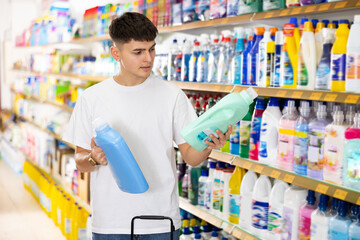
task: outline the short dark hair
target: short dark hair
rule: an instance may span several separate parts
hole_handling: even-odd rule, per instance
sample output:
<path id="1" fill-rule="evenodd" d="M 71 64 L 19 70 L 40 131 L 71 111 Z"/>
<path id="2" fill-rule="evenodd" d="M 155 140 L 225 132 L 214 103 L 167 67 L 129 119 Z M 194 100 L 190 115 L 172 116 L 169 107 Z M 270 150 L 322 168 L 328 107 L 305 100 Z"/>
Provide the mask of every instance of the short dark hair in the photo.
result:
<path id="1" fill-rule="evenodd" d="M 133 12 L 127 12 L 122 15 L 114 19 L 111 23 L 109 27 L 109 33 L 112 40 L 116 43 L 124 44 L 130 42 L 131 40 L 140 41 L 152 41 L 156 38 L 158 31 L 155 25 L 144 15 L 139 13 Z"/>

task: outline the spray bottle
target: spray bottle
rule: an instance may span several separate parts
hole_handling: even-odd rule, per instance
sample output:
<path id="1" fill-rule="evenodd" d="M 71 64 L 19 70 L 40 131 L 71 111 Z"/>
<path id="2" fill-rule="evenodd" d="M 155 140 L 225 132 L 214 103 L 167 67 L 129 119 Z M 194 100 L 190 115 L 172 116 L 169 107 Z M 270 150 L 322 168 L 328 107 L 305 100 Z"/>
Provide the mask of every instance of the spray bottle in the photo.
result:
<path id="1" fill-rule="evenodd" d="M 297 72 L 297 67 L 298 69 L 297 62 L 298 56 L 297 46 L 294 35 L 295 25 L 290 23 L 284 25 L 284 41 L 281 58 L 280 71 L 280 87 L 285 88 L 296 88 Z"/>
<path id="2" fill-rule="evenodd" d="M 232 69 L 232 71 L 231 71 L 234 76 L 234 84 L 241 84 L 241 78 L 242 74 L 241 70 L 242 64 L 242 54 L 245 49 L 245 42 L 244 44 L 245 33 L 244 28 L 240 27 L 239 27 L 234 28 L 234 29 L 236 41 L 235 55 L 232 61 L 231 67 Z"/>
<path id="3" fill-rule="evenodd" d="M 261 87 L 266 87 L 270 86 L 270 83 L 273 76 L 272 72 L 274 67 L 275 44 L 271 37 L 271 33 L 269 32 L 265 32 L 264 37 L 260 42 L 259 47 L 259 56 L 258 61 L 259 59 L 258 66 L 258 70 L 257 74 L 258 78 L 258 83 L 257 85 Z"/>
<path id="4" fill-rule="evenodd" d="M 263 38 L 264 32 L 265 32 L 265 28 L 263 27 L 256 27 L 255 30 L 255 41 L 253 46 L 249 54 L 250 57 L 248 63 L 250 67 L 250 84 L 253 86 L 257 86 L 258 78 L 259 76 L 257 75 L 258 69 L 259 48 L 260 42 Z"/>
<path id="5" fill-rule="evenodd" d="M 273 87 L 280 87 L 280 73 L 281 59 L 283 43 L 283 31 L 277 31 L 275 35 L 275 50 L 274 61 L 273 78 L 271 79 L 270 86 Z"/>
<path id="6" fill-rule="evenodd" d="M 358 41 L 360 37 L 360 15 L 355 15 L 354 19 L 354 23 L 351 27 L 349 38 L 347 44 L 347 56 L 346 79 L 346 85 L 345 87 L 347 92 L 353 92 L 360 93 L 360 42 Z"/>

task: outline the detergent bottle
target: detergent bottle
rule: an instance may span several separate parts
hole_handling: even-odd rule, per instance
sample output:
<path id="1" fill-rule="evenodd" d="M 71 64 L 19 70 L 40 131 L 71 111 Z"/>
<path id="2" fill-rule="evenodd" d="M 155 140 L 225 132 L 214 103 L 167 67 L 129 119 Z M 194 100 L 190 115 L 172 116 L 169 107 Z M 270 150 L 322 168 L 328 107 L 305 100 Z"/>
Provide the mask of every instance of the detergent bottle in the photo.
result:
<path id="1" fill-rule="evenodd" d="M 282 116 L 279 106 L 278 99 L 273 97 L 271 97 L 269 101 L 266 109 L 263 114 L 261 126 L 260 139 L 259 154 L 258 159 L 259 157 L 259 162 L 273 166 L 275 166 L 276 161 L 277 145 L 278 140 L 279 122 Z"/>
<path id="2" fill-rule="evenodd" d="M 249 110 L 245 117 L 240 121 L 240 137 L 239 135 L 240 143 L 240 150 L 239 148 L 240 156 L 243 158 L 249 158 L 250 141 L 251 127 L 251 121 L 254 109 L 255 103 L 254 101 L 249 107 Z"/>
<path id="3" fill-rule="evenodd" d="M 317 29 L 315 29 L 315 33 L 314 38 L 315 36 L 316 55 L 316 66 L 318 66 L 320 62 L 322 55 L 323 50 L 323 46 L 324 40 L 322 30 L 323 29 L 325 28 L 325 23 L 321 22 L 318 22 L 316 26 L 313 26 Z"/>
<path id="4" fill-rule="evenodd" d="M 181 63 L 181 81 L 185 82 L 189 82 L 190 80 L 190 65 L 192 53 L 192 45 L 190 41 L 188 40 L 184 40 L 183 51 L 183 55 Z"/>
<path id="5" fill-rule="evenodd" d="M 234 76 L 234 84 L 241 84 L 241 80 L 242 70 L 241 72 L 242 64 L 242 54 L 245 49 L 245 41 L 244 43 L 245 36 L 245 32 L 244 28 L 240 27 L 239 27 L 234 28 L 234 29 L 236 41 L 235 53 L 234 57 L 232 61 L 232 65 L 231 67 L 232 71 L 231 71 Z"/>
<path id="6" fill-rule="evenodd" d="M 360 213 L 357 217 L 357 221 L 354 222 L 350 225 L 349 230 L 349 239 L 360 239 Z"/>
<path id="7" fill-rule="evenodd" d="M 250 82 L 250 71 L 249 58 L 250 60 L 249 54 L 254 44 L 254 39 L 253 35 L 249 35 L 248 38 L 247 45 L 245 49 L 242 54 L 242 58 L 241 60 L 242 64 L 241 69 L 242 67 L 241 84 L 244 85 L 251 85 Z"/>
<path id="8" fill-rule="evenodd" d="M 198 78 L 197 74 L 198 72 L 198 68 L 197 70 L 200 55 L 201 53 L 200 42 L 198 41 L 194 41 L 194 48 L 193 46 L 189 65 L 189 81 L 192 82 L 197 82 Z"/>
<path id="9" fill-rule="evenodd" d="M 292 17 L 289 19 L 289 23 L 292 24 L 294 24 L 294 37 L 297 50 L 298 50 L 300 43 L 300 37 L 301 39 L 300 31 L 298 26 L 298 22 L 296 17 Z"/>
<path id="10" fill-rule="evenodd" d="M 270 32 L 265 32 L 264 37 L 260 42 L 259 47 L 259 56 L 257 66 L 258 64 L 258 70 L 257 74 L 258 78 L 258 83 L 257 85 L 261 87 L 266 87 L 270 86 L 271 79 L 273 75 L 274 62 L 275 46 L 275 42 L 272 40 Z"/>
<path id="11" fill-rule="evenodd" d="M 327 239 L 328 239 L 328 228 L 330 217 L 330 213 L 328 210 L 328 196 L 323 194 L 320 195 L 320 200 L 318 206 L 316 210 L 312 212 L 311 217 L 311 230 L 310 239 L 316 240 Z"/>
<path id="12" fill-rule="evenodd" d="M 265 28 L 263 27 L 256 27 L 255 30 L 255 42 L 250 52 L 249 53 L 250 59 L 249 57 L 250 73 L 250 85 L 255 86 L 257 86 L 258 78 L 259 76 L 257 75 L 258 69 L 259 48 L 260 42 L 263 38 L 264 32 L 265 32 Z"/>
<path id="13" fill-rule="evenodd" d="M 210 46 L 210 50 L 208 62 L 208 67 L 207 82 L 210 83 L 215 83 L 217 80 L 218 63 L 220 51 L 220 47 L 219 40 L 218 36 L 214 34 L 211 34 L 210 38 L 211 38 L 212 43 Z"/>
<path id="14" fill-rule="evenodd" d="M 242 180 L 245 174 L 245 170 L 244 169 L 237 166 L 236 166 L 234 171 L 232 175 L 231 176 L 229 183 L 229 193 L 230 197 L 229 202 L 229 215 L 228 219 L 231 223 L 236 224 L 240 223 L 239 222 L 240 208 L 240 191 Z"/>
<path id="15" fill-rule="evenodd" d="M 315 85 L 316 69 L 316 54 L 315 41 L 312 24 L 310 21 L 304 23 L 304 30 L 301 39 L 299 48 L 298 59 L 298 71 L 297 88 L 300 89 L 314 90 Z"/>
<path id="16" fill-rule="evenodd" d="M 283 31 L 277 31 L 275 35 L 275 50 L 274 61 L 273 76 L 271 80 L 270 86 L 273 87 L 280 87 L 280 75 L 281 59 L 283 43 Z"/>
<path id="17" fill-rule="evenodd" d="M 249 158 L 253 160 L 258 160 L 258 154 L 260 142 L 260 135 L 262 119 L 262 116 L 265 109 L 265 102 L 263 98 L 258 98 L 256 102 L 255 109 L 254 113 L 253 114 L 251 125 L 250 142 Z"/>
<path id="18" fill-rule="evenodd" d="M 336 39 L 332 49 L 331 62 L 331 70 L 332 74 L 331 81 L 331 85 L 330 87 L 331 91 L 345 91 L 346 68 L 346 57 L 348 37 L 349 35 L 348 20 L 339 20 L 339 28 L 335 31 Z"/>
<path id="19" fill-rule="evenodd" d="M 337 211 L 337 215 L 331 218 L 329 222 L 329 237 L 330 239 L 343 240 L 348 240 L 349 234 L 349 227 L 352 222 L 348 215 L 347 217 L 348 207 L 348 203 L 344 201 L 340 200 L 339 199 Z"/>
<path id="20" fill-rule="evenodd" d="M 224 97 L 214 106 L 203 114 L 198 118 L 183 129 L 180 134 L 189 144 L 197 150 L 201 151 L 207 147 L 206 141 L 212 141 L 209 135 L 212 134 L 217 137 L 216 129 L 218 129 L 224 133 L 227 131 L 228 125 L 234 125 L 244 117 L 248 111 L 250 105 L 257 96 L 257 93 L 251 88 L 250 88 L 239 93 L 231 93 Z"/>
<path id="21" fill-rule="evenodd" d="M 300 207 L 299 212 L 298 240 L 303 240 L 310 239 L 311 231 L 310 233 L 311 227 L 311 216 L 314 211 L 316 208 L 315 202 L 316 202 L 315 192 L 311 190 L 308 190 L 307 203 Z"/>
<path id="22" fill-rule="evenodd" d="M 349 92 L 353 92 L 360 93 L 360 42 L 358 41 L 360 38 L 360 15 L 355 15 L 354 19 L 354 23 L 352 24 L 347 45 L 347 55 L 346 78 L 346 91 Z"/>
<path id="23" fill-rule="evenodd" d="M 239 225 L 243 228 L 249 230 L 251 229 L 252 205 L 252 197 L 255 184 L 257 180 L 257 176 L 255 172 L 251 171 L 248 171 L 244 176 L 242 180 L 240 191 L 240 208 L 241 206 L 240 212 Z"/>
<path id="24" fill-rule="evenodd" d="M 285 88 L 296 88 L 297 73 L 298 63 L 297 65 L 298 56 L 297 58 L 298 53 L 297 46 L 294 35 L 295 25 L 290 23 L 284 24 L 283 36 L 284 34 L 284 41 L 281 58 L 280 71 L 280 87 Z"/>
<path id="25" fill-rule="evenodd" d="M 111 170 L 112 174 L 115 179 L 118 186 L 122 191 L 130 193 L 143 193 L 147 191 L 149 187 L 147 182 L 139 166 L 133 156 L 130 150 L 125 141 L 120 134 L 101 119 L 98 118 L 94 120 L 93 124 L 95 128 L 96 135 L 94 139 L 96 144 L 104 151 Z"/>

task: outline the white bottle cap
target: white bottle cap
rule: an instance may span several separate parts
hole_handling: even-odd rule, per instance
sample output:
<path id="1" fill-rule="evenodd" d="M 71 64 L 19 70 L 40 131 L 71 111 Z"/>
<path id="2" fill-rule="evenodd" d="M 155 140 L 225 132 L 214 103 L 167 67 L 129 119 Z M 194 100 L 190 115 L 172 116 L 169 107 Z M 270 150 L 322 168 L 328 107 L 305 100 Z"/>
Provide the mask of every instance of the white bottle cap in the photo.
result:
<path id="1" fill-rule="evenodd" d="M 247 88 L 249 89 L 246 89 L 247 92 L 252 99 L 255 99 L 258 95 L 256 91 L 251 87 Z"/>
<path id="2" fill-rule="evenodd" d="M 95 131 L 99 131 L 106 127 L 108 124 L 101 118 L 100 117 L 96 118 L 93 122 L 93 126 L 95 127 Z"/>
<path id="3" fill-rule="evenodd" d="M 275 34 L 275 44 L 278 45 L 282 45 L 284 40 L 283 39 L 283 31 L 277 31 Z"/>

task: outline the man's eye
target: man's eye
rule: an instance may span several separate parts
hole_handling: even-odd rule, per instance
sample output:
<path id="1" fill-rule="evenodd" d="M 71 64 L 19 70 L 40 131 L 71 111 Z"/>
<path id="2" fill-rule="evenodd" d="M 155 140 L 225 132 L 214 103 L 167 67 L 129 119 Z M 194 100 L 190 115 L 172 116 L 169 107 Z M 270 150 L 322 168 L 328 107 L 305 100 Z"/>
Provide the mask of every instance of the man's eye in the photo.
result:
<path id="1" fill-rule="evenodd" d="M 155 51 L 155 48 L 151 48 L 150 51 L 151 52 Z"/>
<path id="2" fill-rule="evenodd" d="M 141 51 L 137 51 L 139 52 L 134 52 L 134 54 L 139 55 L 141 54 Z"/>

